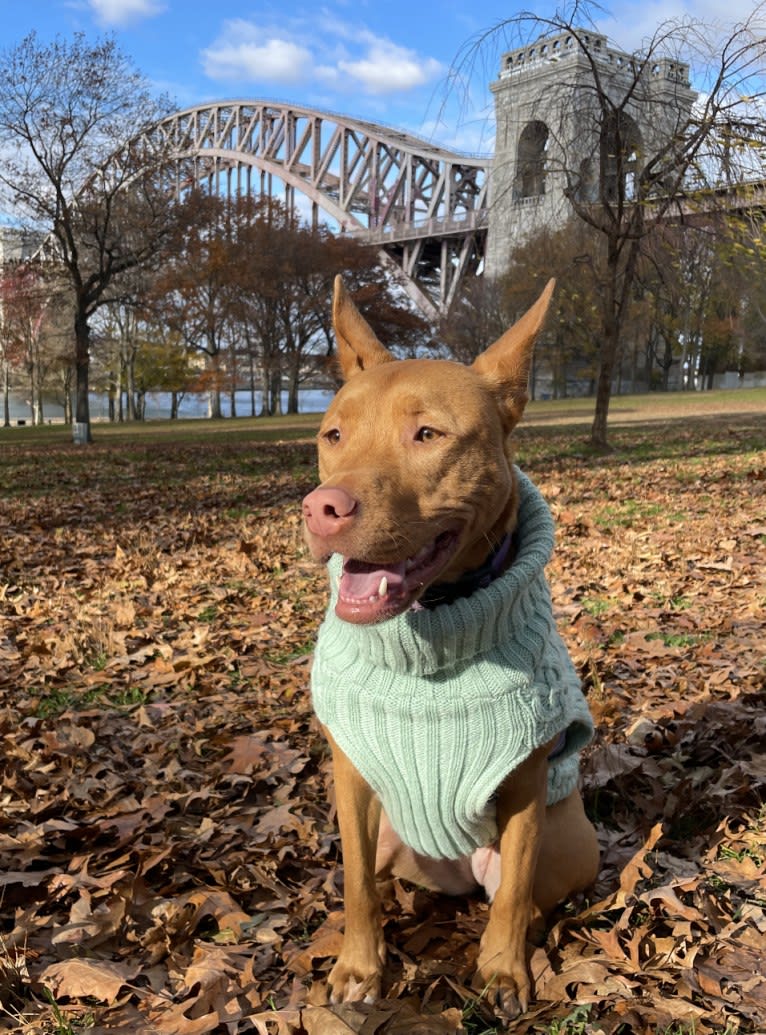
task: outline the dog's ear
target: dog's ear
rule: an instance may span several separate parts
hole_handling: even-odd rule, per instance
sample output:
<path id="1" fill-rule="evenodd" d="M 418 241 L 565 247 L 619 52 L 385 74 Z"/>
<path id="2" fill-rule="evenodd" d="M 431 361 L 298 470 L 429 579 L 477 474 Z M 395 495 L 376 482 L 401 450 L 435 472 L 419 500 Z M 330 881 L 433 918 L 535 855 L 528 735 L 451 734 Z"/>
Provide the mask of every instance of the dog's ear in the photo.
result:
<path id="1" fill-rule="evenodd" d="M 555 285 L 555 280 L 551 278 L 533 306 L 507 331 L 475 360 L 472 367 L 500 391 L 509 421 L 509 427 L 513 427 L 521 418 L 528 399 L 528 383 L 533 350 L 536 339 L 544 323 Z"/>
<path id="2" fill-rule="evenodd" d="M 395 357 L 381 344 L 345 289 L 341 276 L 336 276 L 334 284 L 333 321 L 337 344 L 338 358 L 344 380 L 366 369 L 384 363 L 393 361 Z"/>

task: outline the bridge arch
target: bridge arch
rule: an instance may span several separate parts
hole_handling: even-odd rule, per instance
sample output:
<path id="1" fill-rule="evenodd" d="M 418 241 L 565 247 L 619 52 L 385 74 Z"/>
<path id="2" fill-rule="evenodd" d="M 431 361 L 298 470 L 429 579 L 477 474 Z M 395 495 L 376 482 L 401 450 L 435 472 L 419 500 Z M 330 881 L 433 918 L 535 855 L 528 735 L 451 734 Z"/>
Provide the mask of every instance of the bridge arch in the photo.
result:
<path id="1" fill-rule="evenodd" d="M 458 154 L 406 133 L 370 122 L 306 107 L 256 100 L 223 101 L 191 107 L 167 117 L 156 127 L 177 166 L 179 179 L 206 184 L 218 191 L 272 194 L 276 178 L 283 186 L 286 205 L 316 225 L 322 211 L 341 233 L 348 233 L 378 247 L 382 260 L 396 272 L 408 295 L 430 320 L 447 314 L 463 278 L 482 269 L 488 221 L 487 196 L 490 159 Z"/>

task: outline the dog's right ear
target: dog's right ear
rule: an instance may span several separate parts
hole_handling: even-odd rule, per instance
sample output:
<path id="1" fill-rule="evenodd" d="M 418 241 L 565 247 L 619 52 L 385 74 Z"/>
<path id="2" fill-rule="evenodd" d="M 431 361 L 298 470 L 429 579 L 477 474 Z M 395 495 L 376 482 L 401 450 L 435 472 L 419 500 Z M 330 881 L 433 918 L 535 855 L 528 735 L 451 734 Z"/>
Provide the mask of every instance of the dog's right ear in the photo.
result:
<path id="1" fill-rule="evenodd" d="M 367 322 L 358 310 L 344 286 L 341 276 L 337 275 L 334 282 L 333 321 L 336 337 L 338 358 L 344 381 L 362 371 L 381 364 L 394 361 L 395 357 L 381 344 Z"/>
<path id="2" fill-rule="evenodd" d="M 544 324 L 555 286 L 555 280 L 551 278 L 535 303 L 517 322 L 475 360 L 472 367 L 497 389 L 509 430 L 520 420 L 528 399 L 528 383 L 534 344 Z"/>

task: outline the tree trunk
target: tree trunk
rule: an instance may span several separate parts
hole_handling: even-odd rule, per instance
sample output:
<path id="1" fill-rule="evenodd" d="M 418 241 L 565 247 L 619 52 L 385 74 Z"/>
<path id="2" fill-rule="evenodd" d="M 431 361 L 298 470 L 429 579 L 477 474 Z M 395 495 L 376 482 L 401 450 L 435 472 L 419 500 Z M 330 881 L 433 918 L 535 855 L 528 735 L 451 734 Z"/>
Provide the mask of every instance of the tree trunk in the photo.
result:
<path id="1" fill-rule="evenodd" d="M 43 403 L 43 384 L 44 376 L 40 345 L 36 335 L 32 335 L 30 351 L 33 359 L 31 383 L 33 422 L 34 426 L 42 426 L 44 422 Z"/>
<path id="2" fill-rule="evenodd" d="M 210 367 L 212 375 L 212 383 L 208 395 L 208 417 L 211 419 L 222 419 L 222 410 L 221 401 L 222 395 L 221 388 L 220 365 L 220 357 L 218 352 L 209 352 L 210 362 Z"/>
<path id="3" fill-rule="evenodd" d="M 67 364 L 64 370 L 63 379 L 63 398 L 64 418 L 65 424 L 70 425 L 73 423 L 72 404 L 72 376 L 73 372 L 71 364 Z"/>
<path id="4" fill-rule="evenodd" d="M 92 436 L 89 406 L 89 347 L 90 330 L 86 315 L 78 311 L 75 317 L 75 371 L 76 375 L 75 394 L 75 420 L 73 433 L 74 441 L 80 444 L 92 443 Z"/>
<path id="5" fill-rule="evenodd" d="M 117 400 L 118 414 L 117 418 L 119 423 L 123 423 L 125 418 L 124 409 L 124 396 L 125 374 L 125 359 L 122 354 L 119 361 L 118 388 Z"/>
<path id="6" fill-rule="evenodd" d="M 566 361 L 565 352 L 562 345 L 558 342 L 556 342 L 551 354 L 552 358 L 552 397 L 557 400 L 561 398 L 565 398 L 567 393 L 566 380 Z"/>
<path id="7" fill-rule="evenodd" d="M 30 413 L 32 426 L 38 426 L 38 414 L 37 371 L 36 364 L 33 357 L 28 367 L 29 377 L 29 399 Z"/>
<path id="8" fill-rule="evenodd" d="M 212 419 L 222 419 L 221 394 L 220 387 L 214 387 L 210 391 L 208 397 L 208 417 Z"/>
<path id="9" fill-rule="evenodd" d="M 623 324 L 626 307 L 635 278 L 640 238 L 639 234 L 623 249 L 625 242 L 618 233 L 606 239 L 606 265 L 607 275 L 603 290 L 602 315 L 602 335 L 596 393 L 596 403 L 590 443 L 597 450 L 607 453 L 610 449 L 607 437 L 607 420 L 616 363 L 620 358 L 620 329 Z"/>
<path id="10" fill-rule="evenodd" d="M 597 450 L 605 452 L 610 449 L 607 436 L 607 426 L 608 414 L 611 397 L 613 373 L 618 349 L 617 326 L 613 320 L 607 320 L 604 327 L 596 389 L 596 401 L 590 441 L 592 446 Z"/>
<path id="11" fill-rule="evenodd" d="M 297 372 L 290 380 L 288 395 L 288 401 L 287 410 L 288 414 L 299 414 L 299 382 Z"/>
<path id="12" fill-rule="evenodd" d="M 132 354 L 126 366 L 126 389 L 127 417 L 128 421 L 136 421 L 138 418 L 136 407 L 137 389 L 136 387 L 134 357 Z"/>
<path id="13" fill-rule="evenodd" d="M 117 412 L 117 407 L 116 402 L 119 388 L 117 376 L 110 372 L 108 384 L 108 416 L 111 423 L 116 422 Z"/>
<path id="14" fill-rule="evenodd" d="M 248 348 L 249 387 L 250 399 L 250 417 L 256 417 L 256 372 L 253 352 L 252 348 Z"/>
<path id="15" fill-rule="evenodd" d="M 282 389 L 280 370 L 270 371 L 268 388 L 269 400 L 269 404 L 268 411 L 270 416 L 282 416 L 281 387 Z"/>
<path id="16" fill-rule="evenodd" d="M 634 337 L 631 361 L 631 380 L 630 393 L 634 394 L 637 390 L 636 386 L 638 382 L 639 364 L 639 341 L 637 336 Z"/>
<path id="17" fill-rule="evenodd" d="M 4 427 L 10 427 L 10 373 L 8 363 L 3 363 L 3 398 L 4 420 Z"/>
<path id="18" fill-rule="evenodd" d="M 32 426 L 37 426 L 36 413 L 36 409 L 37 397 L 36 393 L 37 373 L 37 368 L 34 344 L 34 334 L 32 324 L 30 320 L 30 325 L 27 329 L 28 341 L 28 357 L 27 370 L 29 377 L 29 396 L 30 418 Z"/>

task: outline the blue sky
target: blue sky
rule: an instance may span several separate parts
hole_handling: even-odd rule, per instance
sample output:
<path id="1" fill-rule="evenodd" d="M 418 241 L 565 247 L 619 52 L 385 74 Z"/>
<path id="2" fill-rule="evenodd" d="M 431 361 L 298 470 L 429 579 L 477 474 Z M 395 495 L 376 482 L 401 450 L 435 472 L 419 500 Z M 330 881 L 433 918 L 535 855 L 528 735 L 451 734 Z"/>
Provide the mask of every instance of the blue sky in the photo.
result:
<path id="1" fill-rule="evenodd" d="M 467 91 L 448 86 L 449 72 L 465 44 L 523 8 L 552 15 L 556 3 L 523 5 L 511 0 L 384 0 L 328 0 L 320 5 L 293 0 L 266 3 L 257 0 L 57 0 L 1 0 L 0 51 L 12 46 L 34 29 L 43 42 L 58 33 L 67 36 L 78 30 L 90 37 L 113 32 L 123 50 L 158 91 L 168 93 L 180 108 L 220 99 L 265 99 L 291 102 L 382 122 L 464 151 L 489 153 L 492 149 L 492 102 L 488 84 L 497 75 L 502 42 L 488 43 L 477 54 Z M 620 48 L 632 49 L 664 19 L 673 16 L 720 19 L 720 0 L 621 0 L 618 19 L 605 13 L 598 25 Z M 727 20 L 745 17 L 755 6 L 745 0 L 730 0 L 725 11 Z"/>

